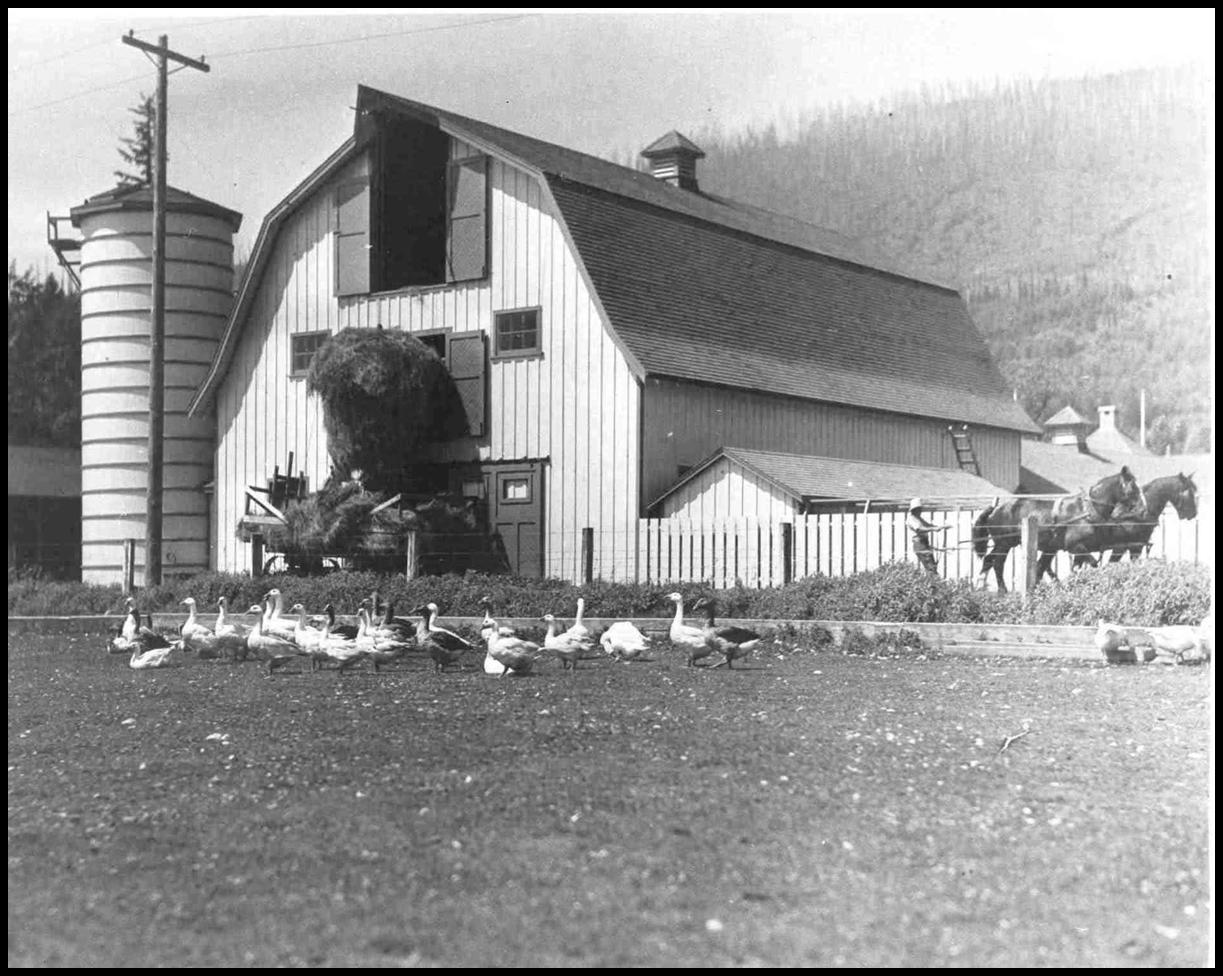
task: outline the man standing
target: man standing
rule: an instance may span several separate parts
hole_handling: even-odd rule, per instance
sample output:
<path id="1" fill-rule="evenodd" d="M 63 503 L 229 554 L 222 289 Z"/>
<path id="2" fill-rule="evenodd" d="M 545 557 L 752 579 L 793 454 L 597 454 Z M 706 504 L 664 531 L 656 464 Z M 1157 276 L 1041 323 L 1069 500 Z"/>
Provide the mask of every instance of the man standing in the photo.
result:
<path id="1" fill-rule="evenodd" d="M 931 533 L 947 531 L 951 525 L 936 526 L 924 519 L 921 514 L 922 500 L 916 497 L 910 500 L 906 521 L 907 526 L 911 534 L 913 551 L 924 568 L 933 575 L 938 576 L 938 565 L 930 539 Z"/>

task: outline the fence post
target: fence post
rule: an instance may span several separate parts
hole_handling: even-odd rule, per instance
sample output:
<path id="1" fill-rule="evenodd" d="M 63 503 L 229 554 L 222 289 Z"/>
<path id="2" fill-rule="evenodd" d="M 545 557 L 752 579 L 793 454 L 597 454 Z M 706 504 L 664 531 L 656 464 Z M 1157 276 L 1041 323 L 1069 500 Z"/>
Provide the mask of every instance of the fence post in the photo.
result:
<path id="1" fill-rule="evenodd" d="M 1037 517 L 1032 514 L 1024 518 L 1021 524 L 1021 548 L 1024 560 L 1024 570 L 1022 578 L 1018 581 L 1021 593 L 1029 593 L 1035 589 L 1037 579 L 1038 561 L 1039 557 L 1037 547 L 1039 525 Z"/>
<path id="2" fill-rule="evenodd" d="M 593 562 L 594 548 L 592 527 L 583 527 L 581 537 L 581 574 L 583 584 L 590 584 L 593 580 Z"/>
<path id="3" fill-rule="evenodd" d="M 405 555 L 405 575 L 407 579 L 414 579 L 419 573 L 418 531 L 414 529 L 406 532 L 404 537 Z"/>
<path id="4" fill-rule="evenodd" d="M 786 585 L 792 582 L 794 578 L 794 524 L 790 522 L 781 522 L 782 567 L 782 584 Z"/>
<path id="5" fill-rule="evenodd" d="M 123 541 L 123 577 L 122 581 L 123 595 L 130 596 L 134 589 L 135 567 L 135 552 L 136 540 L 130 538 Z"/>
<path id="6" fill-rule="evenodd" d="M 255 533 L 251 538 L 252 578 L 258 578 L 262 576 L 263 562 L 263 538 L 262 534 Z"/>

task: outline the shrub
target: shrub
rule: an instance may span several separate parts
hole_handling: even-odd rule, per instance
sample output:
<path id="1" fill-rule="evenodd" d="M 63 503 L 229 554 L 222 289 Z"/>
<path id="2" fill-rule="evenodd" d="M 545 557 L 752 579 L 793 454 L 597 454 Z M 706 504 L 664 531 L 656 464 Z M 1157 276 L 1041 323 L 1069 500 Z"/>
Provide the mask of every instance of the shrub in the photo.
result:
<path id="1" fill-rule="evenodd" d="M 1203 566 L 1148 560 L 1083 571 L 1059 583 L 1044 584 L 1028 597 L 972 590 L 966 582 L 944 582 L 913 566 L 899 563 L 845 578 L 811 577 L 774 589 L 734 588 L 716 591 L 718 618 L 873 620 L 888 622 L 960 622 L 1094 625 L 1098 619 L 1139 627 L 1198 623 L 1210 610 L 1210 571 Z M 180 612 L 182 598 L 193 595 L 201 610 L 210 610 L 223 595 L 237 614 L 258 601 L 274 586 L 282 591 L 286 608 L 299 601 L 313 614 L 330 602 L 341 615 L 351 614 L 375 590 L 402 615 L 427 602 L 436 602 L 443 616 L 482 616 L 485 597 L 495 617 L 538 617 L 550 612 L 561 618 L 573 618 L 578 597 L 583 597 L 589 617 L 669 617 L 673 609 L 665 595 L 680 591 L 689 615 L 697 598 L 712 592 L 708 584 L 650 584 L 598 582 L 580 586 L 564 581 L 472 572 L 413 578 L 370 571 L 347 571 L 312 577 L 287 574 L 264 577 L 209 572 L 139 592 L 138 603 L 143 612 Z M 122 612 L 120 587 L 56 582 L 10 573 L 9 615 L 84 615 Z"/>

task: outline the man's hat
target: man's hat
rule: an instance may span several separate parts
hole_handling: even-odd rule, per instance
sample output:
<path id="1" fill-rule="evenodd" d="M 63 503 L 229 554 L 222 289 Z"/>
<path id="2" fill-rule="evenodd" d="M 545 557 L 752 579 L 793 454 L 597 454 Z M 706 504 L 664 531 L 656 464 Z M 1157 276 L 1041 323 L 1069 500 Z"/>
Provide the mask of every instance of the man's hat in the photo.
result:
<path id="1" fill-rule="evenodd" d="M 915 497 L 910 500 L 908 510 L 910 511 L 922 507 L 923 503 L 921 497 Z"/>

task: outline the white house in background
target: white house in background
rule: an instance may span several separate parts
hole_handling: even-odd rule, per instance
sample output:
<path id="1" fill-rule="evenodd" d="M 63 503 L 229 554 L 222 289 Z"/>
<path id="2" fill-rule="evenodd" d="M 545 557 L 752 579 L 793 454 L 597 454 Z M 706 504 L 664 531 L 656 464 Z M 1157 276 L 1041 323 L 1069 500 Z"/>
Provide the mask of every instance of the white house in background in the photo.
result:
<path id="1" fill-rule="evenodd" d="M 514 570 L 575 579 L 583 528 L 593 528 L 595 575 L 632 579 L 640 572 L 637 539 L 647 507 L 718 450 L 798 454 L 830 484 L 856 476 L 854 461 L 901 468 L 906 495 L 935 494 L 962 471 L 948 426 L 968 424 L 986 493 L 1018 485 L 1021 435 L 1039 431 L 1013 400 L 956 291 L 890 266 L 833 233 L 701 191 L 695 169 L 702 152 L 676 132 L 647 147 L 651 175 L 419 103 L 360 86 L 354 135 L 267 215 L 213 364 L 191 403 L 192 413 L 216 409 L 214 560 L 221 570 L 249 567 L 250 549 L 233 531 L 244 513 L 244 487 L 263 483 L 292 451 L 312 489 L 327 480 L 330 466 L 320 404 L 306 394 L 304 377 L 313 353 L 328 336 L 350 326 L 404 329 L 431 345 L 446 361 L 468 409 L 468 435 L 434 447 L 423 470 L 427 488 L 456 490 L 482 500 L 489 529 L 501 533 Z"/>

